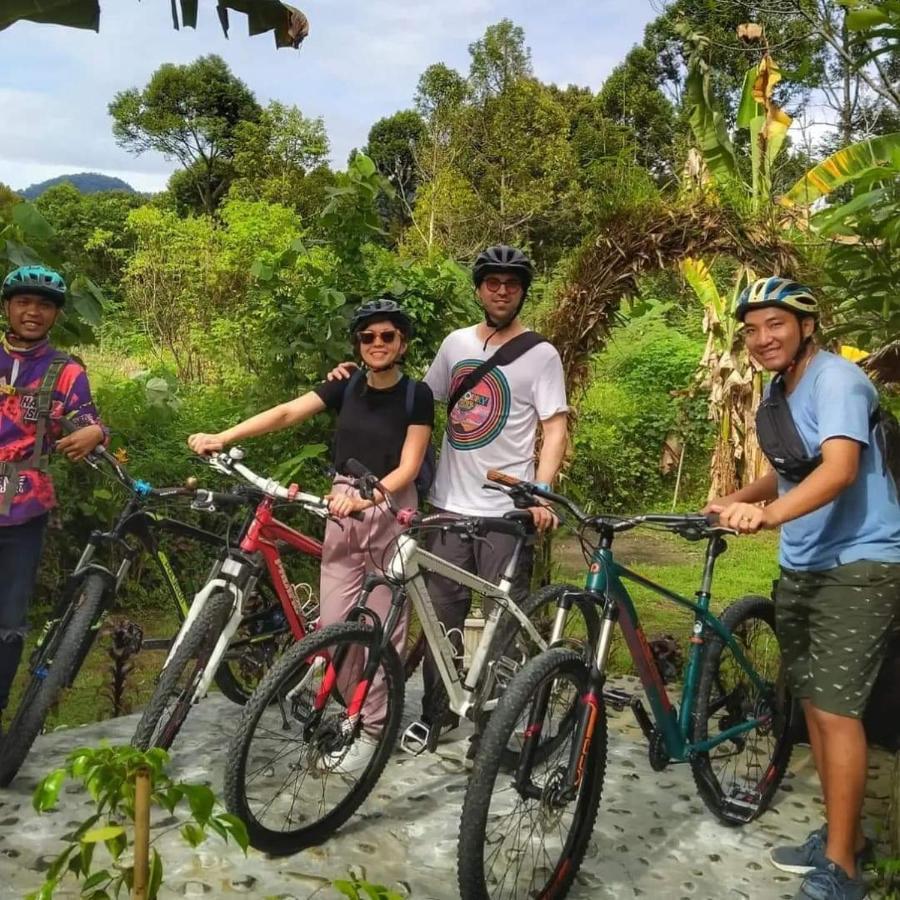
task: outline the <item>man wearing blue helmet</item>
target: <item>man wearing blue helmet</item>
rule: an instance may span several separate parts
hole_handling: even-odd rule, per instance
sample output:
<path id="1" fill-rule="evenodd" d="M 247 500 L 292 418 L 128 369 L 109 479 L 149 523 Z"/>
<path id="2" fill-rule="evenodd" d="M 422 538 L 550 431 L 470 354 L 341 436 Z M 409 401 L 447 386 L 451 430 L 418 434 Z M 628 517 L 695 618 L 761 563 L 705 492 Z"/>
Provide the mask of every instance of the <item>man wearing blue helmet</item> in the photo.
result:
<path id="1" fill-rule="evenodd" d="M 896 486 L 886 464 L 878 394 L 866 375 L 853 363 L 817 347 L 814 338 L 819 314 L 815 298 L 807 287 L 784 278 L 772 277 L 755 282 L 741 294 L 736 313 L 743 324 L 742 335 L 750 355 L 774 376 L 756 416 L 760 444 L 773 467 L 766 475 L 735 493 L 712 502 L 707 510 L 719 513 L 722 524 L 745 534 L 779 526 L 781 576 L 776 586 L 776 628 L 791 692 L 802 704 L 825 803 L 826 823 L 811 833 L 802 847 L 774 847 L 769 858 L 778 869 L 805 876 L 796 898 L 804 900 L 858 900 L 868 893 L 858 868 L 871 847 L 862 831 L 861 816 L 867 770 L 867 745 L 861 718 L 893 633 L 900 627 L 900 509 Z"/>
<path id="2" fill-rule="evenodd" d="M 2 300 L 9 327 L 0 340 L 0 717 L 7 703 L 10 690 L 20 659 L 27 625 L 27 606 L 33 590 L 49 511 L 55 504 L 53 485 L 47 468 L 51 442 L 62 433 L 52 420 L 68 416 L 79 428 L 56 441 L 55 448 L 73 460 L 83 459 L 106 435 L 92 400 L 86 373 L 80 363 L 50 346 L 48 335 L 65 302 L 66 284 L 59 274 L 42 266 L 25 266 L 12 271 L 2 283 Z"/>

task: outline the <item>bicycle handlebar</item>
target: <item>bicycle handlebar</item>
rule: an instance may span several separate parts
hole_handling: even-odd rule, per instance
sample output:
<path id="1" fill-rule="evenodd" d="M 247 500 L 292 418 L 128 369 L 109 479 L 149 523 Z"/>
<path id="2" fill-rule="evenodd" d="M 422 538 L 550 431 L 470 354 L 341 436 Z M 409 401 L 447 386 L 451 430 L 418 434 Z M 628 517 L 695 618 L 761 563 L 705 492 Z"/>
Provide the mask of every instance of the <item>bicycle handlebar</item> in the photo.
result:
<path id="1" fill-rule="evenodd" d="M 598 529 L 608 529 L 615 533 L 629 530 L 642 524 L 657 524 L 670 529 L 687 537 L 701 537 L 714 533 L 736 533 L 731 529 L 719 527 L 717 514 L 645 514 L 628 517 L 596 516 L 588 515 L 569 499 L 561 495 L 502 471 L 490 470 L 486 475 L 487 480 L 505 493 L 525 499 L 535 497 L 567 509 L 579 523 Z"/>

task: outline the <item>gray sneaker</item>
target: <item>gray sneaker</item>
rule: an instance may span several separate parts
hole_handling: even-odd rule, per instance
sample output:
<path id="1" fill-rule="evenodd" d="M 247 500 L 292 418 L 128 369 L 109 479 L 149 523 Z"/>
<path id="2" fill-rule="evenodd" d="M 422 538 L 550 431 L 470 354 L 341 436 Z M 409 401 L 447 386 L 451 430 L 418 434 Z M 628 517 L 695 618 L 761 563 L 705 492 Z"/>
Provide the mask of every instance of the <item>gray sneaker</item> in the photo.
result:
<path id="1" fill-rule="evenodd" d="M 823 825 L 818 829 L 811 832 L 803 844 L 798 846 L 786 846 L 776 847 L 771 850 L 769 856 L 771 863 L 779 870 L 793 874 L 805 875 L 816 868 L 814 857 L 824 855 L 827 831 L 827 825 Z"/>
<path id="2" fill-rule="evenodd" d="M 794 900 L 863 900 L 868 894 L 867 886 L 861 877 L 851 878 L 842 867 L 826 858 L 820 858 L 820 862 L 825 864 L 821 867 L 815 868 L 806 875 Z"/>
<path id="3" fill-rule="evenodd" d="M 773 848 L 769 853 L 770 862 L 779 870 L 793 874 L 806 875 L 823 864 L 827 835 L 827 824 L 810 833 L 804 843 L 798 846 L 785 846 Z M 873 857 L 874 843 L 866 837 L 864 847 L 856 856 L 857 867 L 861 869 L 871 863 Z"/>

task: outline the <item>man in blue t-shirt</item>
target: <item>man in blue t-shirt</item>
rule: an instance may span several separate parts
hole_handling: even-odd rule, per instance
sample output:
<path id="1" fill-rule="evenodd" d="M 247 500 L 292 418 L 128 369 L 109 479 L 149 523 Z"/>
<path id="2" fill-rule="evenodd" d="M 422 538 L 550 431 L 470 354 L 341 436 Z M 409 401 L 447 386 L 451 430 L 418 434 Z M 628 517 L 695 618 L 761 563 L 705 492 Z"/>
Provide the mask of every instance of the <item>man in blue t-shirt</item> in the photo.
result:
<path id="1" fill-rule="evenodd" d="M 867 892 L 858 867 L 869 847 L 862 830 L 861 817 L 867 770 L 867 746 L 861 718 L 893 632 L 900 626 L 900 509 L 896 486 L 885 464 L 876 390 L 857 365 L 818 348 L 813 340 L 819 316 L 816 301 L 808 287 L 775 276 L 757 281 L 742 293 L 735 313 L 743 323 L 742 335 L 752 357 L 776 376 L 765 402 L 784 396 L 805 455 L 794 459 L 782 444 L 774 453 L 760 432 L 761 443 L 774 468 L 766 475 L 738 491 L 710 503 L 707 509 L 719 513 L 722 524 L 744 533 L 781 527 L 780 557 L 781 575 L 776 590 L 776 628 L 791 689 L 803 706 L 816 768 L 822 785 L 827 824 L 812 832 L 803 846 L 773 848 L 770 861 L 781 870 L 805 875 L 797 900 L 860 900 Z"/>

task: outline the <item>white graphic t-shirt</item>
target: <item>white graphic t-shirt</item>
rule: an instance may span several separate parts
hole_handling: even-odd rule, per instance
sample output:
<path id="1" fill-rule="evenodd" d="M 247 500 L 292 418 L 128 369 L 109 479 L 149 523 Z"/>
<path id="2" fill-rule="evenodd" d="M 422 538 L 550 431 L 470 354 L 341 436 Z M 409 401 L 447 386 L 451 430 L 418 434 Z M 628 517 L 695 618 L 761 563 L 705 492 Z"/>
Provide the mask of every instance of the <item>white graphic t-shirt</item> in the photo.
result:
<path id="1" fill-rule="evenodd" d="M 542 343 L 529 350 L 509 365 L 495 367 L 458 402 L 449 415 L 435 479 L 429 498 L 436 507 L 467 515 L 498 515 L 514 507 L 511 501 L 504 493 L 482 489 L 488 469 L 497 469 L 527 480 L 534 478 L 534 454 L 538 423 L 567 410 L 563 369 L 559 354 L 550 343 Z M 497 347 L 489 345 L 485 350 L 473 326 L 452 332 L 443 342 L 424 379 L 432 391 L 436 401 L 446 401 L 463 378 L 496 352 Z"/>

